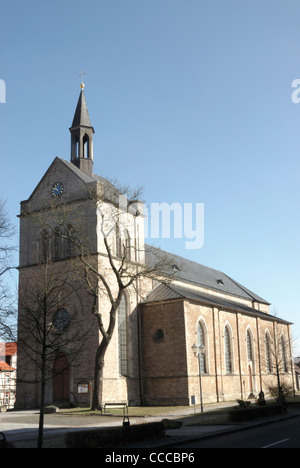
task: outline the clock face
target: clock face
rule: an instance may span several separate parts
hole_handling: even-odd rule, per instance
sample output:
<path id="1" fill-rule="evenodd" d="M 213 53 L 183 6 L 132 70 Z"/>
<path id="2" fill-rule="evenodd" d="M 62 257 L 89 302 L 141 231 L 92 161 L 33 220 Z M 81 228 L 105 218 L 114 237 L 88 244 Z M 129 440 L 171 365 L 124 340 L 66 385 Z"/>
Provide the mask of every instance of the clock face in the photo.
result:
<path id="1" fill-rule="evenodd" d="M 56 198 L 60 197 L 63 193 L 64 187 L 62 183 L 60 182 L 56 182 L 53 186 L 51 192 L 52 197 Z"/>

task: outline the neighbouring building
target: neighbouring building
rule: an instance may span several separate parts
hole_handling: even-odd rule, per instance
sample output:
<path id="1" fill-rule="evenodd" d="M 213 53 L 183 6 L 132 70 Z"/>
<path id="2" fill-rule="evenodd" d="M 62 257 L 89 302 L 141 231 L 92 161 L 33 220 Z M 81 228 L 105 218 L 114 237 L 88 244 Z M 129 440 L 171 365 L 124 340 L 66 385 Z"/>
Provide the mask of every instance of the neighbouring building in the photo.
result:
<path id="1" fill-rule="evenodd" d="M 16 396 L 16 379 L 17 357 L 17 343 L 13 342 L 7 343 L 0 343 L 0 409 L 4 410 L 13 409 L 15 404 Z"/>
<path id="2" fill-rule="evenodd" d="M 268 302 L 222 272 L 165 252 L 165 258 L 174 265 L 174 274 L 170 283 L 146 277 L 140 279 L 125 291 L 118 310 L 116 328 L 105 359 L 103 400 L 107 402 L 127 402 L 132 405 L 190 405 L 194 397 L 199 401 L 199 369 L 201 374 L 204 403 L 256 397 L 262 389 L 267 395 L 268 384 L 276 383 L 275 364 L 280 357 L 280 378 L 294 387 L 291 340 L 291 323 L 270 314 Z M 74 362 L 68 349 L 60 349 L 53 361 L 54 371 L 64 367 L 64 371 L 48 381 L 46 388 L 46 402 L 60 404 L 88 404 L 94 376 L 94 357 L 100 338 L 95 316 L 91 314 L 92 298 L 82 285 L 81 279 L 72 273 L 75 255 L 68 238 L 54 235 L 60 224 L 58 214 L 62 207 L 70 213 L 68 232 L 72 232 L 72 220 L 79 216 L 90 245 L 90 252 L 99 260 L 96 268 L 102 268 L 109 282 L 112 275 L 104 246 L 98 201 L 91 194 L 103 194 L 102 209 L 114 210 L 115 206 L 107 181 L 93 172 L 93 128 L 90 121 L 84 92 L 82 87 L 71 128 L 71 156 L 69 161 L 56 157 L 27 200 L 21 202 L 20 223 L 19 308 L 19 337 L 22 338 L 24 320 L 29 309 L 23 306 L 25 298 L 28 305 L 28 291 L 33 279 L 43 276 L 45 257 L 51 255 L 51 268 L 64 275 L 72 290 L 65 299 L 61 298 L 53 312 L 53 322 L 58 322 L 66 334 L 72 331 L 72 318 L 75 313 L 83 318 L 81 330 L 87 329 L 82 350 Z M 38 373 L 34 363 L 30 362 L 26 352 L 20 348 L 18 352 L 18 370 L 17 407 L 31 407 L 39 404 L 39 384 L 25 382 Z M 127 261 L 130 265 L 149 264 L 154 261 L 155 249 L 144 243 L 144 222 L 141 203 L 128 216 L 135 239 L 126 239 L 133 252 Z M 119 253 L 117 236 L 110 238 L 112 255 L 117 261 Z M 103 301 L 96 306 L 103 311 L 104 321 L 107 308 L 107 299 L 103 295 Z M 39 220 L 43 218 L 52 223 L 52 229 L 47 231 Z M 196 358 L 192 346 L 202 346 L 202 354 Z M 275 356 L 273 352 L 275 342 L 277 343 Z"/>

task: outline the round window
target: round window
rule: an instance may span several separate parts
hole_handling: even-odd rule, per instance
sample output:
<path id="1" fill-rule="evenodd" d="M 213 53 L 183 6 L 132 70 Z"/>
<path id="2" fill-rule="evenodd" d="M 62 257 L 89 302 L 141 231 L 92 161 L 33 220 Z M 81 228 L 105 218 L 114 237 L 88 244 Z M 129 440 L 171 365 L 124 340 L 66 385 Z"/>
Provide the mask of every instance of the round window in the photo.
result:
<path id="1" fill-rule="evenodd" d="M 164 338 L 164 331 L 161 329 L 157 329 L 155 332 L 154 337 L 156 342 L 159 342 L 163 340 Z"/>
<path id="2" fill-rule="evenodd" d="M 58 333 L 62 333 L 66 331 L 68 329 L 71 319 L 68 310 L 63 308 L 63 309 L 58 310 L 54 318 L 53 323 L 55 329 Z"/>

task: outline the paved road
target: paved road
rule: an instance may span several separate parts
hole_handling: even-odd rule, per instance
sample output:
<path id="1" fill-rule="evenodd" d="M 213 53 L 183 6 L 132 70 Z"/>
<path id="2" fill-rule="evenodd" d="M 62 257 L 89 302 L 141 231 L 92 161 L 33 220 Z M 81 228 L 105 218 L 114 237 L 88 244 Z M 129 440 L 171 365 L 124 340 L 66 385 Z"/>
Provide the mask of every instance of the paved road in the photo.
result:
<path id="1" fill-rule="evenodd" d="M 300 448 L 300 416 L 294 418 L 271 423 L 266 425 L 258 426 L 231 433 L 224 434 L 213 438 L 200 440 L 195 440 L 191 442 L 183 443 L 178 444 L 178 448 L 186 449 L 193 448 Z"/>

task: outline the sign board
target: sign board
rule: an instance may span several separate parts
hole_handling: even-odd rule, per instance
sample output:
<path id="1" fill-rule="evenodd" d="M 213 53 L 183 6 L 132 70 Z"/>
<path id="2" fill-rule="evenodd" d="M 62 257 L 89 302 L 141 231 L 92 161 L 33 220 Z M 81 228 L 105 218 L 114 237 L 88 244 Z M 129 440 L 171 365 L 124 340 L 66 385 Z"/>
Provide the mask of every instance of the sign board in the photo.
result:
<path id="1" fill-rule="evenodd" d="M 87 394 L 89 391 L 89 383 L 87 382 L 82 382 L 78 384 L 78 393 L 81 394 Z"/>
<path id="2" fill-rule="evenodd" d="M 192 405 L 196 405 L 196 396 L 195 395 L 191 395 L 191 403 Z"/>

